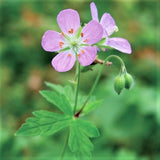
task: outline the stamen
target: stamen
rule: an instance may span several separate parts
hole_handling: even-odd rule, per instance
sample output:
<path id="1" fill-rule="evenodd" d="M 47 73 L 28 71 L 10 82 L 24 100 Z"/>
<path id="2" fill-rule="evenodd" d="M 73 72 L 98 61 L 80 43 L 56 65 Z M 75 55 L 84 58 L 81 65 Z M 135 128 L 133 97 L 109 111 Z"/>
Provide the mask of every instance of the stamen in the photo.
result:
<path id="1" fill-rule="evenodd" d="M 85 36 L 83 35 L 85 34 L 81 33 L 81 37 Z"/>
<path id="2" fill-rule="evenodd" d="M 72 27 L 70 31 L 68 31 L 71 35 L 74 31 L 74 30 Z"/>
<path id="3" fill-rule="evenodd" d="M 65 35 L 62 31 L 61 35 L 62 33 L 62 36 L 66 36 Z"/>
<path id="4" fill-rule="evenodd" d="M 71 57 L 71 54 L 68 54 L 68 57 Z"/>
<path id="5" fill-rule="evenodd" d="M 80 57 L 80 54 L 77 54 L 78 57 Z"/>
<path id="6" fill-rule="evenodd" d="M 59 42 L 59 46 L 61 49 L 63 44 L 64 46 L 64 42 Z"/>
<path id="7" fill-rule="evenodd" d="M 87 42 L 89 40 L 87 39 L 86 39 L 82 42 Z"/>
<path id="8" fill-rule="evenodd" d="M 84 54 L 86 52 L 84 50 L 80 50 L 82 51 L 80 52 Z"/>

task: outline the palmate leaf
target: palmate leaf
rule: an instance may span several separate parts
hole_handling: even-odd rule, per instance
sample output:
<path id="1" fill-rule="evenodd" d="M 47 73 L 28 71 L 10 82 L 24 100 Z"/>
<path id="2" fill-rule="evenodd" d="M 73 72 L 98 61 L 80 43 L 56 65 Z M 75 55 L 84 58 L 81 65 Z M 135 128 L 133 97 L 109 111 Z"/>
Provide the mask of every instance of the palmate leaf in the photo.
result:
<path id="1" fill-rule="evenodd" d="M 89 122 L 79 119 L 74 119 L 72 123 L 70 128 L 70 132 L 69 139 L 68 143 L 71 150 L 71 151 L 75 153 L 77 159 L 82 160 L 89 160 L 91 157 L 91 152 L 93 149 L 93 145 L 90 140 L 89 137 L 95 137 L 99 136 L 99 133 L 96 127 L 94 126 Z"/>
<path id="2" fill-rule="evenodd" d="M 46 85 L 54 91 L 55 91 L 58 96 L 63 94 L 68 100 L 71 105 L 74 105 L 74 99 L 75 99 L 73 90 L 71 86 L 67 85 L 63 87 L 63 86 L 55 84 L 53 84 L 49 82 L 45 82 Z M 86 105 L 82 113 L 86 115 L 87 114 L 100 106 L 103 101 L 104 100 L 97 100 L 97 102 L 94 96 L 92 96 L 89 101 Z M 86 96 L 79 94 L 78 99 L 78 106 L 76 111 L 79 111 L 84 103 L 87 97 L 88 96 Z M 52 102 L 50 101 L 52 103 L 53 103 L 53 99 Z M 56 105 L 55 102 L 54 104 Z"/>
<path id="3" fill-rule="evenodd" d="M 43 110 L 39 111 L 32 112 L 34 113 L 32 114 L 36 117 L 28 118 L 26 121 L 17 132 L 16 135 L 29 136 L 39 136 L 37 135 L 46 136 L 51 135 L 68 126 L 72 123 L 72 119 L 74 119 L 70 116 L 67 116 L 51 112 Z"/>
<path id="4" fill-rule="evenodd" d="M 99 136 L 99 133 L 96 127 L 89 122 L 87 121 L 82 120 L 78 118 L 74 118 L 72 104 L 74 104 L 74 94 L 73 90 L 71 86 L 67 86 L 63 87 L 59 85 L 51 84 L 53 83 L 46 82 L 46 85 L 52 90 L 48 90 L 40 91 L 40 94 L 48 101 L 53 104 L 61 110 L 64 114 L 59 114 L 52 112 L 42 110 L 33 112 L 34 117 L 28 118 L 26 121 L 20 128 L 17 132 L 16 135 L 27 136 L 47 136 L 52 135 L 57 132 L 66 127 L 70 127 L 70 132 L 68 144 L 71 150 L 76 156 L 79 160 L 83 159 L 84 160 L 89 160 L 91 157 L 91 152 L 93 149 L 93 145 L 90 140 L 89 138 L 91 138 Z M 84 115 L 90 112 L 99 106 L 102 102 L 102 100 L 97 101 L 96 102 L 94 97 L 93 96 L 85 107 L 83 111 Z M 78 106 L 81 108 L 86 98 L 85 96 L 80 95 L 78 98 Z"/>
<path id="5" fill-rule="evenodd" d="M 73 111 L 71 105 L 69 101 L 64 94 L 59 94 L 59 95 L 56 93 L 52 91 L 44 90 L 45 91 L 40 91 L 40 93 L 45 99 L 53 104 L 59 108 L 64 114 L 69 115 L 73 115 Z"/>

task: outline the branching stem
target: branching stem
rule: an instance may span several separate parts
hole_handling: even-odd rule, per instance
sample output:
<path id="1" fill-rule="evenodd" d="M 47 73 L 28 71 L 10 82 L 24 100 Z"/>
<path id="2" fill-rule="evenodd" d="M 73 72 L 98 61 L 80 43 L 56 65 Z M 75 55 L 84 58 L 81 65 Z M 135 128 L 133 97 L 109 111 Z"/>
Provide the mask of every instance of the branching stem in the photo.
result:
<path id="1" fill-rule="evenodd" d="M 114 58 L 118 60 L 119 60 L 119 61 L 121 64 L 122 69 L 126 70 L 125 69 L 125 65 L 122 59 L 118 56 L 114 55 L 111 55 L 107 57 L 104 62 L 99 72 L 93 85 L 90 91 L 86 100 L 79 111 L 75 114 L 75 117 L 79 117 L 80 113 L 82 112 L 84 108 L 91 96 L 97 85 L 103 70 L 105 66 L 107 61 L 112 58 Z"/>

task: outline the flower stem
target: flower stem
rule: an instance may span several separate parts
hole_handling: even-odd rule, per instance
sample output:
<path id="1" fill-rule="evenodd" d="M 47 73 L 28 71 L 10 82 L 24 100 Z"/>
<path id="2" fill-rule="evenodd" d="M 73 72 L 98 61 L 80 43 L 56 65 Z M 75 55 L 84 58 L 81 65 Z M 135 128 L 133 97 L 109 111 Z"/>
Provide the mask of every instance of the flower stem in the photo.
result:
<path id="1" fill-rule="evenodd" d="M 69 135 L 69 131 L 66 138 L 63 148 L 63 149 L 61 153 L 60 158 L 59 160 L 63 160 L 63 159 L 67 146 Z"/>
<path id="2" fill-rule="evenodd" d="M 75 115 L 77 105 L 78 97 L 79 88 L 80 80 L 80 64 L 77 60 L 77 69 L 76 67 L 77 79 L 76 87 L 75 96 L 75 102 L 73 112 Z"/>
<path id="3" fill-rule="evenodd" d="M 107 57 L 104 62 L 99 72 L 93 85 L 90 91 L 86 100 L 82 106 L 82 107 L 78 112 L 77 114 L 76 112 L 76 116 L 79 117 L 80 113 L 82 112 L 84 108 L 91 96 L 97 85 L 103 70 L 105 66 L 107 61 L 112 58 L 114 58 L 118 60 L 119 60 L 120 64 L 121 62 L 121 67 L 125 69 L 125 65 L 122 59 L 118 56 L 114 55 L 111 55 Z"/>

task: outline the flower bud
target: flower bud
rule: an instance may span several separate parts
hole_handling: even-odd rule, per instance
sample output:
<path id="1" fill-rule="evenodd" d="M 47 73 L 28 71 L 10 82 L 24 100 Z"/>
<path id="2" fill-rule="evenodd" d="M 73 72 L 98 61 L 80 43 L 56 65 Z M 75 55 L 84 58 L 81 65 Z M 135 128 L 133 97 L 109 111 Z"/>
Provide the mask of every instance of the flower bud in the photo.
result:
<path id="1" fill-rule="evenodd" d="M 114 83 L 114 88 L 118 95 L 119 95 L 124 88 L 125 86 L 125 79 L 123 75 L 119 75 L 115 78 Z"/>
<path id="2" fill-rule="evenodd" d="M 131 75 L 129 73 L 125 73 L 124 77 L 125 79 L 125 87 L 126 89 L 130 89 L 133 83 L 133 79 Z"/>

